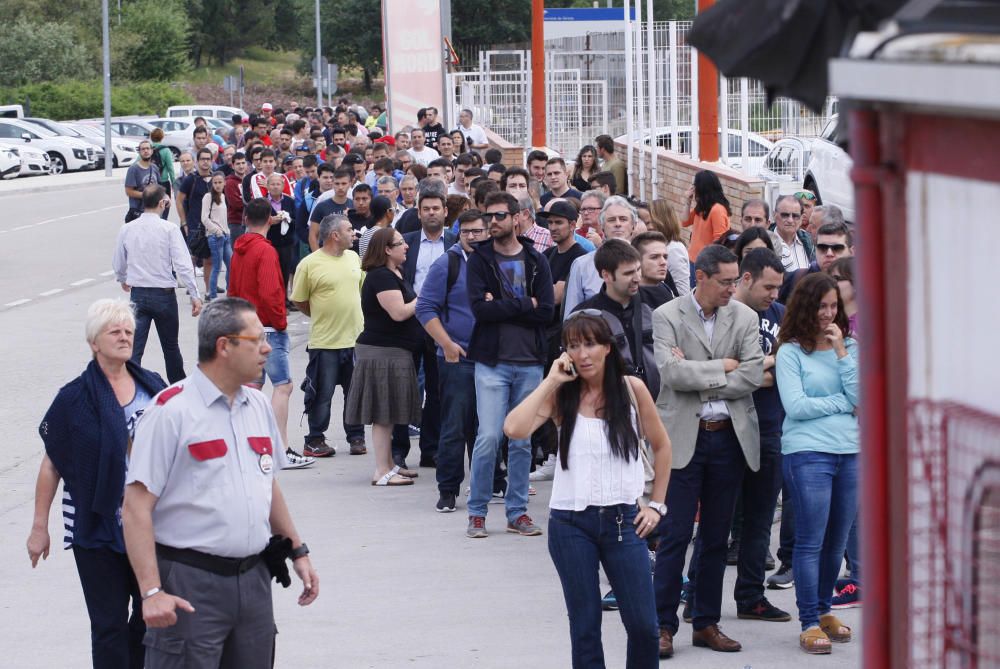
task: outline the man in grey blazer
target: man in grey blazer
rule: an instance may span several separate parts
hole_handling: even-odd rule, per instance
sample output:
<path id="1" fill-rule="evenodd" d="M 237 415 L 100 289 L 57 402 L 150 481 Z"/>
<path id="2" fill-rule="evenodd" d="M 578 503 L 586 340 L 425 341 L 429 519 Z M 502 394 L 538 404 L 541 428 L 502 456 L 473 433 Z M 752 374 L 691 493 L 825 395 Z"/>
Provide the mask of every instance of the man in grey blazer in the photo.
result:
<path id="1" fill-rule="evenodd" d="M 720 244 L 704 247 L 695 262 L 696 290 L 658 308 L 653 315 L 654 351 L 662 382 L 657 407 L 674 445 L 673 469 L 667 498 L 668 511 L 662 521 L 654 577 L 659 621 L 661 658 L 673 655 L 673 638 L 679 628 L 678 611 L 686 551 L 691 541 L 694 520 L 700 506 L 698 577 L 692 600 L 693 645 L 725 652 L 739 651 L 742 645 L 721 633 L 719 626 L 728 536 L 736 498 L 745 468 L 759 469 L 759 427 L 752 394 L 762 383 L 764 358 L 759 341 L 757 314 L 747 306 L 731 299 L 739 279 L 737 257 Z"/>

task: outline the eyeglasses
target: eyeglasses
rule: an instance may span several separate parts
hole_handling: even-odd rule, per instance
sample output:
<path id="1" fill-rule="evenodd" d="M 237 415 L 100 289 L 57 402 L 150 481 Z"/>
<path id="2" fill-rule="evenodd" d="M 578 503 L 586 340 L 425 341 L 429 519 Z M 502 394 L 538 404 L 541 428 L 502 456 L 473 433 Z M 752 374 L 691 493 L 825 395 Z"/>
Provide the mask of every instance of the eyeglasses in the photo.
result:
<path id="1" fill-rule="evenodd" d="M 815 194 L 811 192 L 807 191 L 800 191 L 793 194 L 796 199 L 804 199 L 809 201 L 813 201 L 817 199 Z"/>
<path id="2" fill-rule="evenodd" d="M 713 278 L 716 282 L 725 288 L 733 288 L 739 283 L 740 279 L 738 278 L 723 280 Z"/>
<path id="3" fill-rule="evenodd" d="M 267 342 L 267 333 L 265 332 L 258 336 L 250 335 L 230 334 L 222 335 L 229 339 L 244 340 L 254 342 L 261 346 Z"/>
<path id="4" fill-rule="evenodd" d="M 489 213 L 489 212 L 482 214 L 483 220 L 488 223 L 494 220 L 501 222 L 507 219 L 507 217 L 513 215 L 509 212 L 504 211 L 502 212 L 497 212 Z"/>
<path id="5" fill-rule="evenodd" d="M 599 310 L 590 308 L 587 308 L 572 312 L 566 319 L 566 321 L 572 320 L 574 318 L 584 315 L 593 317 L 602 318 L 602 312 Z"/>
<path id="6" fill-rule="evenodd" d="M 394 248 L 399 247 L 405 244 L 405 240 L 401 240 L 399 241 L 393 242 L 388 245 L 390 248 Z"/>
<path id="7" fill-rule="evenodd" d="M 485 228 L 481 228 L 467 229 L 469 228 L 460 230 L 459 234 L 467 236 L 476 236 L 482 234 L 486 232 Z"/>
<path id="8" fill-rule="evenodd" d="M 581 214 L 586 213 L 595 213 L 601 211 L 601 207 L 581 207 L 580 212 Z"/>
<path id="9" fill-rule="evenodd" d="M 836 253 L 840 253 L 846 250 L 846 245 L 841 243 L 839 244 L 829 244 L 817 243 L 816 246 L 817 251 L 824 253 L 832 252 Z"/>
<path id="10" fill-rule="evenodd" d="M 801 213 L 785 212 L 777 212 L 777 216 L 784 219 L 790 218 L 793 220 L 801 220 Z"/>

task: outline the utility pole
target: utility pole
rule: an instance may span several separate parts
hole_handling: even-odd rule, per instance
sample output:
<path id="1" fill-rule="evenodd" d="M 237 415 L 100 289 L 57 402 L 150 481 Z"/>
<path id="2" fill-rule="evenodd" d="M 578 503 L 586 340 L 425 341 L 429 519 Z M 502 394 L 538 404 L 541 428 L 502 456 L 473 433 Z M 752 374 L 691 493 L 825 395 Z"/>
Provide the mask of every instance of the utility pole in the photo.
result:
<path id="1" fill-rule="evenodd" d="M 322 84 L 321 44 L 320 13 L 320 0 L 315 0 L 315 29 L 316 51 L 314 68 L 317 84 L 317 107 L 323 107 Z"/>
<path id="2" fill-rule="evenodd" d="M 103 77 L 104 140 L 105 160 L 105 177 L 112 177 L 113 155 L 112 151 L 110 120 L 111 110 L 111 85 L 110 62 L 110 37 L 108 0 L 102 0 Z"/>
<path id="3" fill-rule="evenodd" d="M 700 51 L 698 55 L 698 79 L 697 83 L 698 97 L 698 111 L 699 159 L 705 162 L 715 162 L 719 160 L 720 153 L 719 144 L 719 111 L 718 96 L 719 82 L 718 71 L 714 63 Z M 715 0 L 697 0 L 697 10 L 699 15 L 715 4 Z"/>
<path id="4" fill-rule="evenodd" d="M 532 0 L 532 38 L 531 61 L 531 112 L 532 116 L 531 129 L 531 147 L 540 148 L 546 146 L 547 142 L 546 131 L 546 103 L 544 41 L 544 0 Z"/>

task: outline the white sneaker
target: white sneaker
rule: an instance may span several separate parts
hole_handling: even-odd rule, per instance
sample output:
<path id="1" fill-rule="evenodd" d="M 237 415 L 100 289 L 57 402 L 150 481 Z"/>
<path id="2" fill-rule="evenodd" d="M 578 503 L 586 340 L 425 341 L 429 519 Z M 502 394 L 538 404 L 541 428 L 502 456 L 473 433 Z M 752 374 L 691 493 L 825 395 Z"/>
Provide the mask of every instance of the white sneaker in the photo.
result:
<path id="1" fill-rule="evenodd" d="M 196 277 L 202 277 L 204 276 L 204 272 L 202 268 L 198 267 L 195 268 L 195 273 Z"/>
<path id="2" fill-rule="evenodd" d="M 302 455 L 291 449 L 286 449 L 286 457 L 288 464 L 282 469 L 297 469 L 307 467 L 315 463 L 315 458 Z"/>
<path id="3" fill-rule="evenodd" d="M 552 480 L 554 477 L 554 472 L 556 464 L 556 456 L 553 454 L 547 458 L 545 462 L 529 474 L 529 481 L 541 481 Z"/>

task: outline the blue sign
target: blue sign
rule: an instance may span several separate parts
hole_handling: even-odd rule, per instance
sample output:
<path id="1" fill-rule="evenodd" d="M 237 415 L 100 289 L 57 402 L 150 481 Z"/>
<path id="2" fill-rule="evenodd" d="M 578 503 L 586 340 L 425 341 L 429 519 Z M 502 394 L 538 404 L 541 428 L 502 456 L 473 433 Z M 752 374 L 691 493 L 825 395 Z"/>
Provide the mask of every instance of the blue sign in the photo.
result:
<path id="1" fill-rule="evenodd" d="M 544 9 L 544 21 L 557 21 L 588 22 L 605 21 L 620 22 L 624 20 L 624 12 L 622 7 L 610 8 L 580 8 Z M 630 6 L 630 19 L 635 20 L 635 8 Z"/>

